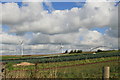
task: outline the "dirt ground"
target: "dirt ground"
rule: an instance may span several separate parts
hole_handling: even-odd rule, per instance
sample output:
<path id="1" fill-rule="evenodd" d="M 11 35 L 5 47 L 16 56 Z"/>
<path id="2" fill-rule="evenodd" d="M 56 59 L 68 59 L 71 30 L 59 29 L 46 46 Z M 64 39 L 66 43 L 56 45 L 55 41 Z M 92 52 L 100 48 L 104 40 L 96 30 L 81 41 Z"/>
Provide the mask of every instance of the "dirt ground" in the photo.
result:
<path id="1" fill-rule="evenodd" d="M 21 63 L 13 65 L 14 67 L 17 66 L 26 66 L 35 65 L 35 64 L 27 62 L 21 62 Z"/>

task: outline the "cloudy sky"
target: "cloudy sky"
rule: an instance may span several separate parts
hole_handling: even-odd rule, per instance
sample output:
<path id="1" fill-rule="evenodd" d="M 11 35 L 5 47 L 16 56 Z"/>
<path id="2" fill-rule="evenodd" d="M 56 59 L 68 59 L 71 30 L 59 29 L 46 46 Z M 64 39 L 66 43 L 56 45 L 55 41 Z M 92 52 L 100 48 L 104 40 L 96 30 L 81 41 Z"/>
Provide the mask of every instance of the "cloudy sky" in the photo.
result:
<path id="1" fill-rule="evenodd" d="M 1 19 L 0 20 L 1 24 L 0 31 L 1 29 L 0 36 L 1 40 L 0 47 L 0 51 L 3 55 L 8 54 L 12 54 L 10 55 L 17 54 L 21 54 L 20 49 L 20 45 L 22 40 L 24 43 L 24 54 L 28 54 L 39 53 L 43 54 L 52 53 L 57 53 L 61 52 L 60 47 L 62 43 L 63 47 L 64 45 L 63 50 L 70 49 L 76 49 L 89 50 L 94 47 L 101 46 L 109 46 L 110 48 L 117 49 L 118 47 L 118 7 L 119 3 L 112 1 L 113 2 L 108 2 L 105 0 L 100 1 L 102 2 L 98 2 L 101 0 L 85 0 L 87 1 L 77 2 L 47 2 L 43 1 L 33 2 L 26 1 L 20 2 L 4 2 L 0 3 L 0 15 Z"/>

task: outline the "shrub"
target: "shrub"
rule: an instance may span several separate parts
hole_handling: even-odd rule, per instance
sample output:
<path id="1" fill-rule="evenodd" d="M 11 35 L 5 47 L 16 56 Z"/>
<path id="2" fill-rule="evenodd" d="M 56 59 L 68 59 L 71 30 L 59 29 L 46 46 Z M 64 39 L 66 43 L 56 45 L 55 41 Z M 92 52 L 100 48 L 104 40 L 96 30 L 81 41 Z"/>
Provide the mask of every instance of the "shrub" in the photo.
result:
<path id="1" fill-rule="evenodd" d="M 65 53 L 68 53 L 68 50 L 66 50 Z"/>
<path id="2" fill-rule="evenodd" d="M 75 52 L 72 50 L 71 49 L 70 54 Z"/>
<path id="3" fill-rule="evenodd" d="M 77 50 L 72 51 L 75 53 L 77 53 Z"/>
<path id="4" fill-rule="evenodd" d="M 97 52 L 104 52 L 102 50 L 98 49 Z"/>
<path id="5" fill-rule="evenodd" d="M 82 53 L 82 50 L 78 50 L 77 53 Z"/>

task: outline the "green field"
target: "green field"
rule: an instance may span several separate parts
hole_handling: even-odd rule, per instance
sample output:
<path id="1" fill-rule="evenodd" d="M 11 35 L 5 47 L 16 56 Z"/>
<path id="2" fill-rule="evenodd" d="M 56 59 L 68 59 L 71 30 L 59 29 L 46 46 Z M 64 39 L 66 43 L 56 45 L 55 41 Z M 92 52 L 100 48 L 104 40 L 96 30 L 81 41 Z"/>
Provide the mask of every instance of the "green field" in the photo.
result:
<path id="1" fill-rule="evenodd" d="M 96 54 L 88 53 L 82 53 L 64 54 L 55 55 L 35 56 L 4 56 L 2 59 L 2 61 L 8 63 L 5 66 L 5 73 L 4 73 L 6 78 L 102 78 L 102 68 L 106 66 L 109 66 L 110 68 L 110 78 L 119 78 L 120 74 L 119 76 L 118 72 L 120 68 L 119 65 L 120 59 L 119 61 L 120 56 L 119 51 L 111 51 L 107 52 L 100 52 Z M 27 62 L 34 63 L 37 65 L 29 66 L 12 66 L 19 63 L 21 63 L 22 62 Z"/>
<path id="2" fill-rule="evenodd" d="M 35 77 L 40 78 L 101 78 L 102 76 L 102 67 L 106 66 L 110 66 L 111 69 L 110 74 L 111 72 L 110 77 L 113 78 L 118 78 L 118 67 L 119 69 L 118 62 L 118 58 L 120 57 L 108 57 L 106 58 L 89 59 L 85 60 L 70 61 L 62 62 L 46 63 L 39 63 L 37 66 L 37 70 L 39 71 L 35 71 L 36 69 L 36 67 L 34 66 L 26 66 L 22 67 L 24 66 L 12 67 L 14 66 L 12 65 L 16 63 L 12 63 L 7 64 L 7 68 L 6 73 L 7 71 L 7 77 L 18 78 L 28 78 L 32 77 L 31 78 Z M 78 64 L 86 64 L 84 65 L 76 65 Z M 111 61 L 109 62 L 104 62 L 106 61 Z M 91 64 L 91 63 L 95 63 L 96 64 Z M 101 62 L 99 63 L 96 62 Z"/>
<path id="3" fill-rule="evenodd" d="M 100 58 L 107 57 L 120 56 L 120 51 L 111 51 L 107 52 L 101 52 L 96 54 L 88 53 L 80 53 L 66 54 L 58 54 L 54 55 L 42 56 L 29 56 L 31 57 L 27 56 L 23 57 L 22 56 L 19 58 L 9 58 L 10 56 L 6 58 L 4 57 L 2 58 L 2 62 L 15 62 L 16 63 L 25 62 L 40 63 L 45 63 L 56 62 L 71 61 L 82 60 L 89 59 Z"/>

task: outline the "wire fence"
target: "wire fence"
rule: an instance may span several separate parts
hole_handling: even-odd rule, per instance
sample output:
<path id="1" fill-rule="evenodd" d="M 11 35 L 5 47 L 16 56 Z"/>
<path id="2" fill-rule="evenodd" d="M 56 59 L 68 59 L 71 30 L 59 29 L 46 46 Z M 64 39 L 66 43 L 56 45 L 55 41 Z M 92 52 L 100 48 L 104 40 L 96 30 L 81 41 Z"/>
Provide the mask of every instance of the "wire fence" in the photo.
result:
<path id="1" fill-rule="evenodd" d="M 34 69 L 24 69 L 24 68 L 21 70 L 16 70 L 10 71 L 6 69 L 3 69 L 2 74 L 1 73 L 2 78 L 57 78 L 59 74 L 58 69 L 63 69 L 73 67 L 81 66 L 94 64 L 103 63 L 109 62 L 113 62 L 116 63 L 114 62 L 118 63 L 117 60 L 108 60 L 110 61 L 105 61 L 93 63 L 81 64 L 72 65 L 66 66 L 54 67 L 44 68 L 40 69 L 38 66 L 38 64 L 37 62 L 34 66 Z M 102 74 L 103 75 L 100 71 L 99 74 L 98 72 L 96 77 L 96 73 L 92 73 L 91 76 L 91 77 L 95 77 L 102 78 Z M 111 77 L 115 78 L 118 78 L 118 72 L 113 72 L 113 71 L 109 74 L 114 76 Z M 86 75 L 90 76 L 91 75 L 87 73 L 85 74 L 80 74 L 78 75 L 82 77 L 80 78 L 84 78 L 85 76 L 84 75 L 88 76 Z M 65 75 L 67 73 L 63 71 L 62 75 Z M 69 74 L 68 72 L 67 74 Z"/>

